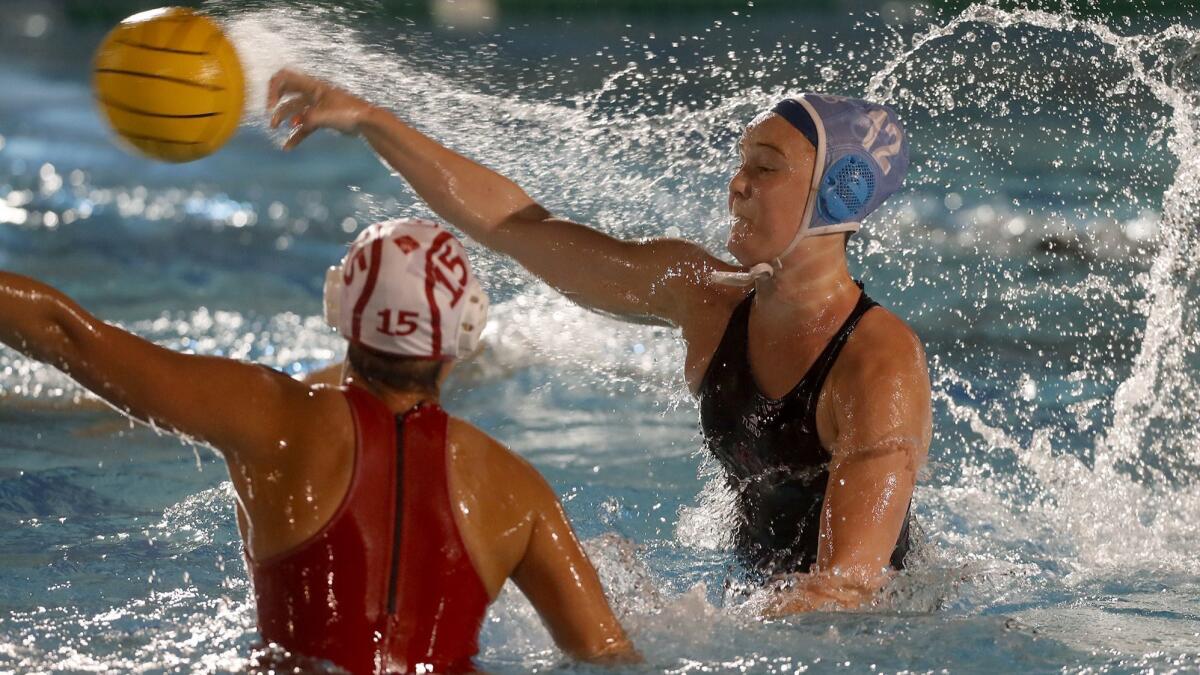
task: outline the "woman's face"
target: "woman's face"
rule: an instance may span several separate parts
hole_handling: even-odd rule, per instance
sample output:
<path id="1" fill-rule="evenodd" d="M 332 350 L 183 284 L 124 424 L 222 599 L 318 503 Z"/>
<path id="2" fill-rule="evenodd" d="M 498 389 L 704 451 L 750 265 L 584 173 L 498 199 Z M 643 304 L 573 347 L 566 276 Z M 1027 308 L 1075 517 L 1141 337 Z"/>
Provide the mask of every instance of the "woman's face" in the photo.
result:
<path id="1" fill-rule="evenodd" d="M 772 112 L 758 117 L 749 124 L 739 144 L 740 165 L 729 184 L 729 206 L 732 222 L 727 247 L 740 263 L 747 266 L 771 260 L 783 252 L 799 229 L 810 192 L 816 152 L 811 143 L 787 121 Z"/>

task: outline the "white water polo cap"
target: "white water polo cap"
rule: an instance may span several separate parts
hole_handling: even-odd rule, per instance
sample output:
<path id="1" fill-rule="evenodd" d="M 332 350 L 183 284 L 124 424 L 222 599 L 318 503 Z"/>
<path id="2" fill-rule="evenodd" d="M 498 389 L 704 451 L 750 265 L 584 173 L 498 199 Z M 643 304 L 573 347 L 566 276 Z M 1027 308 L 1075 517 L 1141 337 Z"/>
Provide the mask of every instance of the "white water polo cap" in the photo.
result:
<path id="1" fill-rule="evenodd" d="M 748 285 L 757 279 L 770 276 L 782 266 L 782 260 L 806 237 L 860 230 L 862 220 L 876 209 L 902 186 L 909 165 L 909 150 L 907 136 L 895 112 L 889 107 L 853 98 L 807 93 L 780 101 L 771 111 L 787 121 L 808 139 L 816 149 L 815 166 L 806 207 L 794 238 L 785 250 L 768 263 L 760 263 L 741 273 L 714 272 L 714 281 L 736 285 Z"/>
<path id="2" fill-rule="evenodd" d="M 410 218 L 372 224 L 355 239 L 341 264 L 327 270 L 324 292 L 325 321 L 346 338 L 381 352 L 401 356 L 437 359 L 462 357 L 475 350 L 486 323 L 489 300 L 471 271 L 465 248 L 453 234 L 429 220 Z"/>

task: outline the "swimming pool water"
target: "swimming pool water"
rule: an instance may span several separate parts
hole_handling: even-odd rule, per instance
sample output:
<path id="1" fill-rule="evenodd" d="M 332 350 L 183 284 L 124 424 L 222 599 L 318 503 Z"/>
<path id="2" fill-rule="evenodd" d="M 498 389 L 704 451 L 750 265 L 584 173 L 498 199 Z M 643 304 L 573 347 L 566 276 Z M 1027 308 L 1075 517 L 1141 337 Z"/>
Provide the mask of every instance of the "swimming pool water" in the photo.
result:
<path id="1" fill-rule="evenodd" d="M 444 141 L 513 176 L 552 209 L 627 236 L 683 235 L 722 250 L 724 193 L 737 132 L 754 111 L 785 90 L 816 88 L 888 97 L 910 125 L 916 158 L 909 189 L 852 246 L 852 265 L 872 295 L 908 319 L 926 343 L 934 382 L 935 439 L 913 507 L 922 533 L 916 559 L 874 610 L 761 621 L 749 614 L 726 541 L 724 497 L 700 448 L 696 409 L 682 385 L 680 341 L 670 330 L 621 324 L 576 308 L 493 254 L 472 249 L 495 304 L 485 354 L 458 371 L 445 403 L 531 460 L 559 491 L 646 663 L 639 672 L 1166 672 L 1200 670 L 1200 501 L 1193 495 L 1200 464 L 1197 319 L 1195 105 L 1178 65 L 1198 39 L 1192 29 L 1147 17 L 1136 23 L 988 9 L 909 17 L 740 13 L 624 22 L 503 19 L 487 32 L 448 32 L 366 11 L 260 9 L 265 3 L 210 3 L 230 25 L 260 94 L 264 74 L 288 62 L 348 83 Z M 341 344 L 320 322 L 320 281 L 354 232 L 375 218 L 427 212 L 356 140 L 321 134 L 292 155 L 280 153 L 254 118 L 221 153 L 198 163 L 170 167 L 127 156 L 113 147 L 90 102 L 86 62 L 104 27 L 70 25 L 48 5 L 15 5 L 0 52 L 0 267 L 52 282 L 98 315 L 173 348 L 256 360 L 295 374 L 339 359 Z M 80 391 L 54 370 L 0 353 L 0 672 L 218 672 L 242 670 L 257 636 L 223 464 L 212 453 L 129 424 L 106 410 L 73 405 Z M 492 672 L 592 668 L 564 664 L 527 604 L 510 589 L 490 612 L 479 663 Z M 21 34 L 27 14 L 45 12 L 51 27 L 37 39 Z"/>

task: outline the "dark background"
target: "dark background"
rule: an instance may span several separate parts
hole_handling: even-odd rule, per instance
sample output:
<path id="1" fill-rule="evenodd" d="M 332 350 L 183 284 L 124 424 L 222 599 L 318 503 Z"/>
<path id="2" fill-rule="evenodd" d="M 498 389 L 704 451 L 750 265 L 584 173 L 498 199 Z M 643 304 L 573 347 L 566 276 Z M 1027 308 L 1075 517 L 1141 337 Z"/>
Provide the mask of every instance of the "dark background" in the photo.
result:
<path id="1" fill-rule="evenodd" d="M 972 0 L 930 0 L 923 2 L 908 0 L 487 0 L 482 4 L 489 5 L 501 16 L 522 16 L 608 14 L 628 16 L 752 9 L 757 12 L 814 11 L 842 12 L 853 11 L 905 12 L 922 7 L 937 11 L 959 11 L 972 4 Z M 1150 14 L 1194 18 L 1200 11 L 1200 3 L 1195 0 L 1050 0 L 991 0 L 991 4 L 1004 8 L 1026 8 L 1062 12 L 1065 4 L 1076 15 L 1101 17 L 1122 16 L 1138 17 Z M 62 12 L 69 19 L 75 21 L 112 21 L 136 12 L 169 4 L 160 0 L 33 0 L 11 3 L 17 5 L 44 5 Z M 358 9 L 427 20 L 434 14 L 432 8 L 439 0 L 376 0 L 372 2 L 354 3 Z M 271 0 L 253 0 L 240 4 L 245 6 L 286 4 Z M 199 7 L 203 2 L 183 0 L 172 4 Z M 440 0 L 445 3 L 479 4 L 460 0 Z M 343 5 L 339 2 L 321 2 L 327 5 Z"/>

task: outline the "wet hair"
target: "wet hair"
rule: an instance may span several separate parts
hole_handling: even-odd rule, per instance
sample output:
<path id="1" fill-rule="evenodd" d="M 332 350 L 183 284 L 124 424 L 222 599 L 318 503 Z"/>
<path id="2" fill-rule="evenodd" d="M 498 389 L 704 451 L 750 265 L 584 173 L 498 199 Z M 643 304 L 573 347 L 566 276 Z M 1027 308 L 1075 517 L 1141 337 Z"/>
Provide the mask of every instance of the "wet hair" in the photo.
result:
<path id="1" fill-rule="evenodd" d="M 356 372 L 371 381 L 397 391 L 427 393 L 438 393 L 438 380 L 444 361 L 435 359 L 399 356 L 381 352 L 351 341 L 347 353 L 347 359 Z"/>

